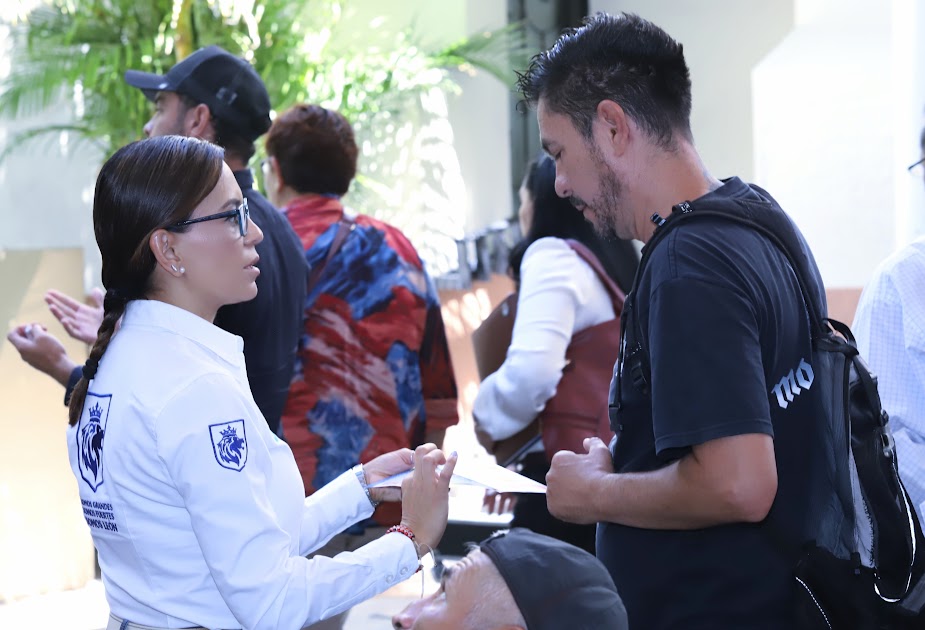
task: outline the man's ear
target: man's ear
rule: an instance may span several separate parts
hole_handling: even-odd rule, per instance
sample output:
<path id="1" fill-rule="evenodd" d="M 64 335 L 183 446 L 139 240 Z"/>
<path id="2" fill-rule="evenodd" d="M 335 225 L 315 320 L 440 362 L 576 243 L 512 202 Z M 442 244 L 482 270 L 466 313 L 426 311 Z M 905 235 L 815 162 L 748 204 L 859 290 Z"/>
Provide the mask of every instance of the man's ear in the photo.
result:
<path id="1" fill-rule="evenodd" d="M 275 156 L 270 156 L 267 158 L 270 171 L 271 171 L 275 190 L 274 192 L 277 194 L 281 193 L 286 184 L 286 182 L 284 178 L 278 161 Z"/>
<path id="2" fill-rule="evenodd" d="M 598 132 L 601 136 L 600 140 L 617 155 L 621 155 L 626 150 L 630 137 L 630 127 L 629 120 L 623 108 L 617 103 L 611 100 L 602 100 L 597 107 L 597 117 L 594 124 L 598 128 Z"/>
<path id="3" fill-rule="evenodd" d="M 215 133 L 211 111 L 207 105 L 201 103 L 187 110 L 185 118 L 185 127 L 186 135 L 213 142 L 215 137 Z"/>
<path id="4" fill-rule="evenodd" d="M 149 237 L 149 246 L 157 262 L 157 265 L 170 275 L 176 277 L 182 276 L 185 272 L 182 260 L 175 248 L 175 241 L 176 235 L 164 229 L 158 229 Z"/>

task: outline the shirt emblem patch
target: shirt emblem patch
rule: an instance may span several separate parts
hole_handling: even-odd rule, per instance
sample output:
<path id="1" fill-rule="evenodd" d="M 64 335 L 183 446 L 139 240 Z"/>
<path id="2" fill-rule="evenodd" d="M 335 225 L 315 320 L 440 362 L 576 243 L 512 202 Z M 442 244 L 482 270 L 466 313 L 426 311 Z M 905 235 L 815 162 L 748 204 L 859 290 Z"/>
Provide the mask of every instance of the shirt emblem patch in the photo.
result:
<path id="1" fill-rule="evenodd" d="M 240 419 L 211 425 L 209 427 L 215 458 L 219 465 L 225 468 L 238 471 L 242 470 L 246 464 L 247 454 L 247 447 L 244 420 Z"/>
<path id="2" fill-rule="evenodd" d="M 111 399 L 111 395 L 99 395 L 88 392 L 86 396 L 87 403 L 85 412 L 81 415 L 76 432 L 77 452 L 78 465 L 82 478 L 94 492 L 103 484 L 103 446 Z"/>

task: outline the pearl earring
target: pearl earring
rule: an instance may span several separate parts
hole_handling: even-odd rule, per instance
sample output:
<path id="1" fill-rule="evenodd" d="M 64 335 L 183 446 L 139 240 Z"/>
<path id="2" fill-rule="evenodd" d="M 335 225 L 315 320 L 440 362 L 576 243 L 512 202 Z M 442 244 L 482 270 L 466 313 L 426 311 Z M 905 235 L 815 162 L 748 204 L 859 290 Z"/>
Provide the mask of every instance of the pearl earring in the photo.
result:
<path id="1" fill-rule="evenodd" d="M 180 265 L 179 272 L 180 274 L 184 274 L 185 272 L 185 267 L 181 266 Z"/>

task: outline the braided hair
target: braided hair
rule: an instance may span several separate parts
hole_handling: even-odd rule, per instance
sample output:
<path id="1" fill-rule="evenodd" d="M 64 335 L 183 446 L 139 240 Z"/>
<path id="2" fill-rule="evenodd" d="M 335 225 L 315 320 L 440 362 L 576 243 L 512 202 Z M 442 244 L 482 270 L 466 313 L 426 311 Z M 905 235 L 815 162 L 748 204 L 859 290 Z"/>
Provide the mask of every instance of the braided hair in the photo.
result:
<path id="1" fill-rule="evenodd" d="M 118 150 L 103 166 L 97 180 L 93 208 L 94 233 L 102 256 L 102 282 L 106 289 L 103 320 L 69 404 L 69 425 L 75 425 L 80 418 L 90 382 L 94 377 L 129 301 L 146 298 L 153 288 L 152 283 L 156 260 L 149 243 L 155 231 L 188 219 L 199 204 L 215 187 L 222 173 L 224 154 L 221 148 L 199 139 L 176 136 L 162 136 L 135 142 Z"/>

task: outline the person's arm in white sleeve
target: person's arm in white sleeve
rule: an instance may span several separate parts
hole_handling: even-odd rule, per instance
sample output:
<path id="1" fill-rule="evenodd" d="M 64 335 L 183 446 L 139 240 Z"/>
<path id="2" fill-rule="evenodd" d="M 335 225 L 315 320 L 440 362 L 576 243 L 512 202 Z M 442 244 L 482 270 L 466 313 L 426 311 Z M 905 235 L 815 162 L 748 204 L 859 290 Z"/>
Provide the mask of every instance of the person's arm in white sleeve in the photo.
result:
<path id="1" fill-rule="evenodd" d="M 535 419 L 555 393 L 566 362 L 565 357 L 574 329 L 577 311 L 587 300 L 588 289 L 579 279 L 584 277 L 581 260 L 565 241 L 555 238 L 544 238 L 532 243 L 523 256 L 516 318 L 507 357 L 501 367 L 482 382 L 473 406 L 473 414 L 478 420 L 479 428 L 496 441 L 515 435 Z"/>
<path id="2" fill-rule="evenodd" d="M 324 545 L 333 537 L 351 525 L 372 516 L 374 510 L 370 501 L 354 472 L 350 470 L 342 474 L 304 500 L 304 505 L 300 538 L 300 555 L 307 555 Z"/>
<path id="3" fill-rule="evenodd" d="M 890 427 L 895 441 L 901 478 L 921 516 L 925 516 L 925 329 L 925 297 L 918 288 L 904 286 L 905 276 L 895 278 L 882 269 L 865 289 L 860 300 L 852 329 L 856 336 L 859 352 L 878 379 L 878 389 L 883 407 L 890 416 Z"/>
<path id="4" fill-rule="evenodd" d="M 198 378 L 166 404 L 157 421 L 157 451 L 185 503 L 203 555 L 220 594 L 244 629 L 300 628 L 344 610 L 391 587 L 399 576 L 415 571 L 419 561 L 412 542 L 400 534 L 390 534 L 366 547 L 362 553 L 342 554 L 336 558 L 307 559 L 295 554 L 290 534 L 282 529 L 268 495 L 268 486 L 275 481 L 268 445 L 258 436 L 257 422 L 264 422 L 261 417 L 251 417 L 245 396 L 231 376 L 215 374 Z M 246 462 L 240 470 L 221 466 L 214 451 L 210 426 L 243 419 L 246 442 Z M 333 521 L 347 522 L 341 502 L 353 513 L 362 512 L 360 498 L 367 500 L 358 480 L 336 479 L 347 496 L 330 498 L 323 506 L 313 502 L 311 510 L 324 523 L 325 508 L 341 514 Z M 294 495 L 293 500 L 302 504 L 304 497 Z"/>

